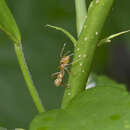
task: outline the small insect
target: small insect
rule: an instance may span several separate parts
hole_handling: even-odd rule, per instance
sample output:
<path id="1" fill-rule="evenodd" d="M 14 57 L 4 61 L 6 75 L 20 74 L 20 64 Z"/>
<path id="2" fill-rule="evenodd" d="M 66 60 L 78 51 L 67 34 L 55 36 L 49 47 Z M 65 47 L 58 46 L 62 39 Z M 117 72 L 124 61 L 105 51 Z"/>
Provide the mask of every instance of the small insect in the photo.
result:
<path id="1" fill-rule="evenodd" d="M 51 75 L 57 75 L 57 77 L 54 81 L 55 86 L 58 87 L 62 84 L 62 81 L 64 76 L 65 70 L 69 73 L 70 73 L 67 67 L 67 66 L 71 64 L 69 64 L 70 60 L 70 56 L 74 55 L 72 54 L 66 56 L 66 55 L 63 56 L 64 49 L 66 44 L 65 43 L 61 51 L 60 56 L 61 60 L 60 61 L 60 67 L 59 65 L 60 71 L 53 74 Z"/>

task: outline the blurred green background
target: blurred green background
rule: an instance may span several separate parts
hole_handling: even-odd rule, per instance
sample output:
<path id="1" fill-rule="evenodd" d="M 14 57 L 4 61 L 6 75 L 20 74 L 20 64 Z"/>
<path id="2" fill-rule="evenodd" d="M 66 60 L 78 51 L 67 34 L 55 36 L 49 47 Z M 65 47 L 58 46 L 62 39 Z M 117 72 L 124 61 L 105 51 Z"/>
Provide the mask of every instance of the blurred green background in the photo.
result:
<path id="1" fill-rule="evenodd" d="M 74 0 L 34 0 L 6 0 L 7 3 L 12 12 L 21 31 L 23 48 L 26 59 L 34 81 L 43 103 L 47 110 L 56 108 L 60 107 L 61 100 L 63 95 L 64 87 L 56 88 L 53 83 L 53 79 L 51 76 L 52 73 L 57 72 L 57 68 L 59 63 L 59 55 L 64 42 L 68 42 L 66 50 L 73 50 L 72 45 L 69 39 L 63 34 L 54 30 L 45 27 L 46 24 L 56 25 L 62 27 L 66 29 L 70 32 L 76 37 L 75 18 L 75 11 Z M 27 128 L 28 124 L 37 113 L 36 109 L 29 94 L 25 83 L 18 64 L 14 51 L 13 46 L 11 42 L 4 33 L 0 32 L 0 126 L 4 126 L 8 128 L 17 128 L 15 127 Z M 92 71 L 100 75 L 105 74 L 119 82 L 127 84 L 127 88 L 130 84 L 130 33 L 112 40 L 114 41 L 109 45 L 101 47 L 97 49 Z M 130 8 L 129 10 L 130 1 L 128 0 L 125 1 L 117 0 L 106 23 L 103 30 L 102 37 L 107 36 L 111 34 L 130 29 Z M 87 1 L 87 6 L 90 1 L 91 0 Z"/>

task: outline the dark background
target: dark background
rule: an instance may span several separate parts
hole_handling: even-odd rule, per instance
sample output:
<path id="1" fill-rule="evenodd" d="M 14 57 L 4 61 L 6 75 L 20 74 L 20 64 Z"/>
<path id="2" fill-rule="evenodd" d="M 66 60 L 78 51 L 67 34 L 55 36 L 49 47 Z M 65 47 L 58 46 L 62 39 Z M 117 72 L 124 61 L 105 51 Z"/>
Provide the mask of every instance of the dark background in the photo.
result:
<path id="1" fill-rule="evenodd" d="M 35 84 L 39 93 L 43 103 L 47 110 L 57 108 L 60 106 L 61 100 L 63 95 L 64 87 L 57 88 L 54 86 L 53 81 L 51 74 L 57 71 L 57 67 L 59 62 L 59 55 L 64 42 L 68 42 L 66 50 L 72 50 L 72 44 L 68 38 L 63 34 L 54 30 L 45 27 L 46 24 L 56 25 L 64 28 L 70 32 L 76 37 L 75 18 L 75 13 L 74 0 L 13 0 L 6 0 L 7 3 L 13 14 L 20 29 L 22 37 L 22 43 L 25 56 L 30 70 Z M 13 47 L 12 41 L 10 41 L 4 33 L 0 32 L 0 126 L 4 126 L 8 128 L 15 128 L 17 127 L 26 128 L 32 119 L 37 113 L 36 109 L 29 94 L 25 83 L 19 67 Z M 96 52 L 96 56 L 94 60 L 93 71 L 100 75 L 104 74 L 107 75 L 118 82 L 124 83 L 128 86 L 130 86 L 130 33 L 119 37 L 114 39 L 111 44 L 98 48 Z M 129 10 L 130 1 L 128 0 L 124 1 L 118 0 L 115 4 L 108 18 L 103 30 L 102 37 L 107 36 L 111 34 L 130 29 L 130 8 Z"/>

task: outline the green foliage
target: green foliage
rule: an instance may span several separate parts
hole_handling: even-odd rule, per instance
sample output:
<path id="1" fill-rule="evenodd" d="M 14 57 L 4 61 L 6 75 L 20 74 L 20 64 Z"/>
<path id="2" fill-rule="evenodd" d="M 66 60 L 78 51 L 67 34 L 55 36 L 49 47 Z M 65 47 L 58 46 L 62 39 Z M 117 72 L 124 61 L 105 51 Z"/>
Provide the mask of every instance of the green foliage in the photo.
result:
<path id="1" fill-rule="evenodd" d="M 69 74 L 68 87 L 67 86 L 66 89 L 63 100 L 62 104 L 62 108 L 65 108 L 71 99 L 77 95 L 79 93 L 84 91 L 87 80 L 90 73 L 94 56 L 97 46 L 98 41 L 100 37 L 101 32 L 104 24 L 106 20 L 113 5 L 114 1 L 115 0 L 93 0 L 89 6 L 88 11 L 88 15 L 87 19 L 86 19 L 81 33 L 79 37 L 77 45 L 74 50 L 74 55 L 73 62 L 77 62 L 76 63 L 72 65 L 71 72 L 70 76 Z"/>
<path id="2" fill-rule="evenodd" d="M 126 130 L 130 128 L 130 114 L 129 110 L 130 104 L 130 96 L 126 90 L 124 85 L 117 84 L 117 83 L 107 78 L 107 77 L 102 76 L 100 77 L 95 77 L 95 79 L 96 87 L 94 88 L 89 89 L 84 92 L 81 93 L 72 100 L 66 109 L 53 110 L 39 115 L 35 117 L 30 126 L 30 130 L 55 130 L 53 129 L 60 130 L 90 130 L 120 130 Z"/>
<path id="3" fill-rule="evenodd" d="M 11 39 L 11 41 L 12 39 L 14 43 L 19 44 L 21 43 L 21 38 L 19 30 L 11 13 L 5 2 L 5 0 L 0 0 L 0 29 L 6 33 Z"/>
<path id="4" fill-rule="evenodd" d="M 0 29 L 5 32 L 14 43 L 14 46 L 15 50 L 18 60 L 19 64 L 23 74 L 23 76 L 25 80 L 31 96 L 32 96 L 34 103 L 36 106 L 38 111 L 40 112 L 44 112 L 44 110 L 43 105 L 42 105 L 38 94 L 33 83 L 32 79 L 25 60 L 23 51 L 22 50 L 21 38 L 19 30 L 13 17 L 13 16 L 7 6 L 5 2 L 5 0 L 0 0 Z"/>
<path id="5" fill-rule="evenodd" d="M 5 0 L 0 0 L 0 29 L 3 31 L 12 39 L 15 44 L 14 45 L 15 50 L 18 60 L 19 64 L 23 74 L 25 80 L 27 84 L 27 86 L 32 97 L 37 108 L 39 112 L 43 112 L 44 110 L 43 106 L 42 105 L 37 92 L 34 85 L 26 63 L 23 53 L 22 48 L 21 42 L 21 38 L 18 28 L 12 15 L 5 2 Z"/>
<path id="6" fill-rule="evenodd" d="M 21 38 L 20 33 L 13 17 L 5 2 L 5 0 L 0 0 L 0 29 L 6 33 L 13 41 L 15 43 L 14 47 L 16 52 L 19 63 L 20 66 L 25 80 L 29 89 L 29 93 L 30 92 L 36 106 L 38 110 L 38 111 L 43 112 L 44 110 L 43 105 L 42 107 L 41 102 L 37 93 L 34 85 L 31 78 L 30 77 L 29 71 L 27 65 L 22 51 Z"/>
<path id="7" fill-rule="evenodd" d="M 86 0 L 81 0 L 83 1 L 79 0 L 75 0 L 75 4 L 76 18 L 76 24 L 77 32 L 77 36 L 78 38 L 83 28 L 84 23 L 86 18 L 87 18 L 87 11 L 86 4 Z"/>
<path id="8" fill-rule="evenodd" d="M 64 29 L 60 27 L 49 25 L 45 25 L 48 27 L 53 28 L 64 33 L 67 37 L 68 35 L 68 37 L 72 42 L 74 46 L 75 48 L 77 43 L 77 42 L 75 38 L 67 31 Z"/>
<path id="9" fill-rule="evenodd" d="M 50 24 L 57 23 L 58 18 L 60 20 L 60 24 L 64 24 L 61 26 L 68 26 L 71 31 L 72 31 L 73 26 L 69 27 L 71 25 L 73 25 L 72 20 L 74 18 L 73 9 L 69 4 L 62 1 L 60 6 L 58 5 L 56 0 L 52 1 L 50 5 L 49 1 L 39 1 L 37 5 L 36 1 L 31 3 L 25 0 L 18 2 L 18 5 L 13 1 L 7 1 L 13 5 L 13 10 L 17 19 L 22 27 L 23 28 L 20 29 L 24 31 L 23 35 L 25 44 L 24 43 L 24 48 L 26 48 L 26 52 L 28 55 L 33 57 L 33 62 L 29 59 L 29 65 L 30 63 L 32 68 L 36 81 L 38 86 L 45 86 L 43 87 L 39 87 L 40 92 L 47 108 L 52 108 L 57 107 L 60 102 L 61 96 L 63 93 L 63 88 L 55 88 L 49 86 L 53 86 L 53 82 L 50 77 L 51 73 L 54 71 L 57 60 L 55 60 L 55 55 L 52 56 L 51 54 L 55 54 L 58 55 L 57 52 L 59 46 L 58 43 L 61 43 L 64 38 L 55 35 L 55 40 L 50 40 L 54 38 L 46 32 L 40 30 L 44 30 L 39 27 L 41 24 L 52 23 Z M 0 108 L 1 114 L 0 120 L 7 125 L 0 125 L 14 128 L 16 127 L 22 126 L 26 127 L 29 121 L 35 113 L 35 108 L 32 103 L 27 91 L 25 87 L 24 81 L 23 81 L 18 69 L 17 64 L 15 64 L 15 59 L 12 59 L 11 56 L 12 53 L 7 47 L 5 43 L 4 46 L 0 48 L 0 52 L 5 54 L 7 51 L 7 55 L 1 55 L 1 65 L 0 63 L 1 72 L 0 76 L 1 80 L 1 93 Z M 75 129 L 79 128 L 71 125 L 73 124 L 79 124 L 79 119 L 76 120 L 75 113 L 80 110 L 74 109 L 71 116 L 71 112 L 73 109 L 73 107 L 77 107 L 77 103 L 81 100 L 78 100 L 79 96 L 77 98 L 73 100 L 71 105 L 66 108 L 69 110 L 55 110 L 59 112 L 53 112 L 49 115 L 48 112 L 43 115 L 41 113 L 41 118 L 45 121 L 43 122 L 39 119 L 35 121 L 40 125 L 35 125 L 34 128 L 45 123 L 51 124 L 56 123 L 52 121 L 57 119 L 59 123 L 60 121 L 62 125 L 67 124 L 69 128 Z M 7 6 L 4 0 L 0 0 L 0 16 L 1 14 L 0 22 L 0 26 L 3 31 L 16 43 L 21 43 L 21 38 L 17 26 L 14 21 L 8 10 Z M 105 86 L 105 84 L 115 87 L 116 85 L 113 81 L 109 80 L 105 80 L 107 79 L 103 77 L 95 80 L 102 81 L 96 86 Z M 128 10 L 119 8 L 121 12 L 113 17 L 117 19 L 118 29 L 122 25 L 120 18 L 124 18 L 120 15 L 128 14 L 127 12 L 123 13 L 122 12 Z M 125 128 L 129 129 L 129 123 L 127 119 L 123 122 Z M 47 118 L 49 116 L 53 119 L 50 123 L 46 122 L 48 118 L 44 119 L 45 114 Z M 111 119 L 119 119 L 119 115 L 115 115 L 111 116 Z M 107 27 L 112 30 L 114 25 L 113 23 Z M 64 123 L 59 117 L 59 114 L 64 119 Z M 43 12 L 44 17 L 37 15 Z M 2 44 L 8 41 L 1 41 L 4 39 L 0 39 Z M 85 119 L 89 119 L 84 117 L 81 122 L 82 124 Z M 122 2 L 122 1 L 118 2 L 120 8 Z M 81 98 L 86 98 L 86 96 L 81 95 Z M 91 113 L 87 113 L 87 116 L 90 117 Z M 129 5 L 128 1 L 126 1 L 125 4 Z M 121 87 L 122 92 L 126 91 Z M 91 125 L 95 124 L 98 125 L 96 121 Z M 6 11 L 3 11 L 3 7 L 5 7 Z M 100 118 L 100 114 L 99 114 L 96 118 Z M 68 22 L 68 17 L 71 18 Z M 104 89 L 103 93 L 107 92 Z M 72 119 L 76 122 L 71 122 Z M 63 126 L 59 126 L 59 130 L 60 128 Z M 125 19 L 122 23 L 124 24 Z M 46 43 L 48 44 L 43 44 L 43 42 Z M 91 88 L 88 92 L 90 93 Z M 93 111 L 88 110 L 92 113 Z M 18 6 L 20 4 L 20 9 Z M 84 114 L 81 112 L 82 116 Z M 33 9 L 35 6 L 35 10 Z M 48 57 L 46 60 L 46 56 Z M 125 17 L 129 18 L 128 16 Z M 11 24 L 10 19 L 12 22 Z M 114 22 L 113 20 L 110 21 Z M 58 129 L 55 127 L 56 130 Z M 61 4 L 64 3 L 64 5 Z M 119 19 L 116 18 L 119 17 Z M 117 102 L 120 103 L 120 101 Z M 83 105 L 80 106 L 83 107 Z"/>
<path id="10" fill-rule="evenodd" d="M 98 46 L 100 46 L 106 43 L 110 43 L 111 42 L 111 38 L 112 39 L 126 33 L 130 32 L 130 30 L 126 30 L 128 31 L 124 31 L 114 34 L 113 34 L 105 38 L 100 41 L 99 42 L 97 45 Z"/>

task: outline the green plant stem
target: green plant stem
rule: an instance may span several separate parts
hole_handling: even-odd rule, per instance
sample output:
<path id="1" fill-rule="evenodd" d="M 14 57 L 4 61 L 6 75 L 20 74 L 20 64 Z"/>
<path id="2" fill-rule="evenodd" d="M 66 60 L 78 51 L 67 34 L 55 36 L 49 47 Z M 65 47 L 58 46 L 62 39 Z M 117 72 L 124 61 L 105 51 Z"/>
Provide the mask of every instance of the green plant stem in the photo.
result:
<path id="1" fill-rule="evenodd" d="M 22 43 L 20 46 L 16 44 L 14 44 L 15 51 L 18 59 L 19 64 L 25 80 L 29 91 L 31 96 L 32 96 L 32 98 L 37 109 L 39 113 L 44 112 L 45 111 L 40 99 L 36 89 L 31 78 L 31 75 L 30 74 L 25 60 L 22 49 Z"/>
<path id="2" fill-rule="evenodd" d="M 79 37 L 80 34 L 82 30 L 83 25 L 85 21 L 85 18 L 87 18 L 87 11 L 86 6 L 86 2 L 85 1 L 87 0 L 75 0 L 75 4 L 76 16 L 76 24 L 77 28 L 76 26 L 77 30 L 77 36 Z"/>
<path id="3" fill-rule="evenodd" d="M 67 83 L 67 88 L 66 88 L 62 103 L 62 108 L 66 108 L 66 107 L 76 95 L 85 90 L 87 79 L 88 81 L 89 72 L 90 74 L 93 59 L 97 45 L 100 35 L 102 28 L 106 19 L 113 4 L 114 0 L 93 0 L 90 5 L 88 11 L 88 17 L 85 22 L 84 26 L 79 38 L 78 43 L 74 51 L 74 57 L 71 72 L 69 76 L 68 85 Z"/>
<path id="4" fill-rule="evenodd" d="M 45 25 L 48 27 L 53 28 L 64 33 L 67 37 L 68 35 L 68 37 L 72 42 L 74 46 L 75 47 L 77 43 L 76 39 L 67 31 L 64 29 L 60 27 L 49 25 Z"/>

